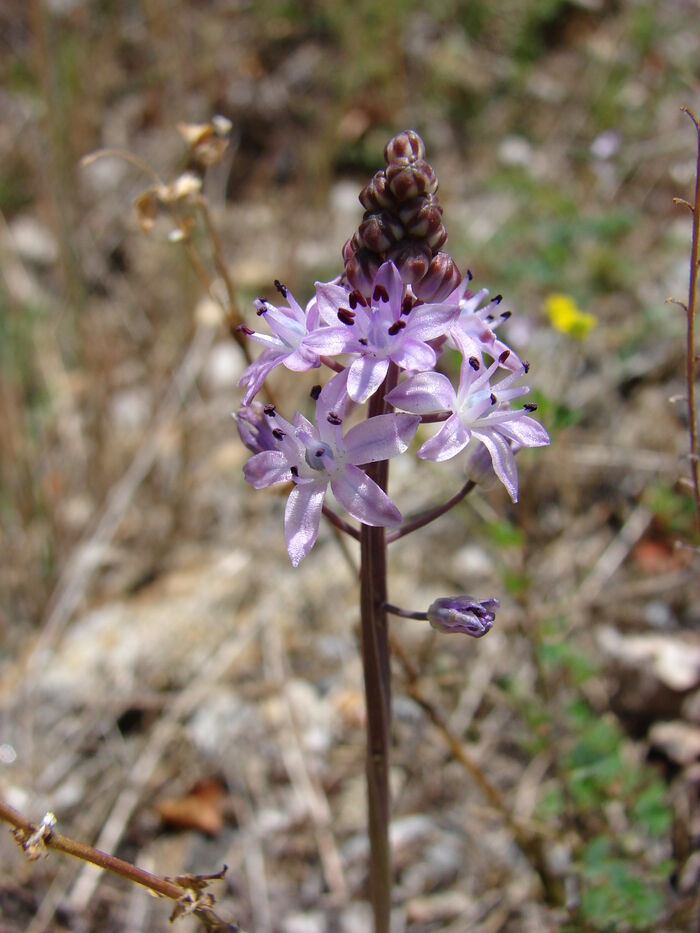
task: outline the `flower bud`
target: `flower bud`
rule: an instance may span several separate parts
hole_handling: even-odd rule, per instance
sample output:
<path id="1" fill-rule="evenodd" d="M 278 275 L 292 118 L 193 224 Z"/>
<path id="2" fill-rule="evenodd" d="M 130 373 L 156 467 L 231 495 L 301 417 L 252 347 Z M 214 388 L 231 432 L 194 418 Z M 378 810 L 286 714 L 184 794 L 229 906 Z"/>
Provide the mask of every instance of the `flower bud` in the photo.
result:
<path id="1" fill-rule="evenodd" d="M 272 433 L 273 425 L 269 416 L 266 412 L 266 408 L 274 414 L 274 409 L 270 406 L 264 406 L 260 401 L 253 401 L 250 405 L 241 407 L 238 412 L 233 415 L 240 437 L 245 446 L 254 453 L 275 449 L 277 445 Z"/>
<path id="2" fill-rule="evenodd" d="M 386 175 L 390 190 L 399 202 L 425 194 L 434 194 L 438 187 L 438 179 L 431 165 L 423 159 L 415 162 L 407 163 L 398 161 L 388 164 L 386 171 Z"/>
<path id="3" fill-rule="evenodd" d="M 429 248 L 423 244 L 414 240 L 402 239 L 388 250 L 387 258 L 395 263 L 401 275 L 404 284 L 413 286 L 424 277 L 429 267 L 431 256 Z"/>
<path id="4" fill-rule="evenodd" d="M 440 252 L 432 258 L 428 271 L 423 279 L 414 288 L 417 297 L 426 302 L 436 302 L 444 300 L 461 282 L 462 276 L 453 259 L 448 253 Z"/>
<path id="5" fill-rule="evenodd" d="M 348 239 L 345 243 L 342 249 L 342 255 L 344 263 L 349 262 L 353 257 L 357 251 L 356 233 L 352 238 Z"/>
<path id="6" fill-rule="evenodd" d="M 389 189 L 387 179 L 384 171 L 380 170 L 373 177 L 367 186 L 360 192 L 359 199 L 364 208 L 369 211 L 395 208 L 396 202 L 394 197 Z"/>
<path id="7" fill-rule="evenodd" d="M 483 637 L 491 628 L 495 619 L 495 612 L 500 606 L 499 600 L 494 598 L 480 600 L 468 595 L 440 598 L 434 601 L 427 611 L 427 617 L 432 627 L 438 631 L 446 634 L 461 633 L 476 637 Z"/>
<path id="8" fill-rule="evenodd" d="M 386 162 L 389 163 L 400 159 L 412 162 L 418 160 L 423 159 L 425 155 L 425 147 L 422 139 L 418 133 L 414 130 L 408 130 L 400 133 L 393 137 L 385 146 L 384 155 Z"/>
<path id="9" fill-rule="evenodd" d="M 442 228 L 442 207 L 430 196 L 416 198 L 402 204 L 398 212 L 407 234 L 414 237 L 428 240 L 435 236 L 436 232 Z"/>
<path id="10" fill-rule="evenodd" d="M 381 212 L 369 215 L 360 225 L 358 229 L 358 235 L 361 242 L 369 249 L 376 253 L 383 253 L 403 236 L 403 228 L 397 217 L 388 211 Z"/>
<path id="11" fill-rule="evenodd" d="M 373 280 L 381 264 L 381 260 L 379 256 L 367 249 L 363 248 L 358 250 L 350 260 L 345 262 L 345 272 L 348 280 L 352 287 L 366 297 L 371 296 Z"/>

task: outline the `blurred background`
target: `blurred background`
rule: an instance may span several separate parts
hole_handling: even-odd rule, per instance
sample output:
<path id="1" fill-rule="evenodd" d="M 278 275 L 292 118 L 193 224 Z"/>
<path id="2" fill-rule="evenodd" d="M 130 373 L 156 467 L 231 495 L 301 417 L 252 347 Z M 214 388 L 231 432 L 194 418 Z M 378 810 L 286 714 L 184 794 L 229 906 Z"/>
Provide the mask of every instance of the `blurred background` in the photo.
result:
<path id="1" fill-rule="evenodd" d="M 392 548 L 390 590 L 395 603 L 422 609 L 437 596 L 466 592 L 503 601 L 495 629 L 479 642 L 437 636 L 419 623 L 396 621 L 394 800 L 396 930 L 695 930 L 700 872 L 700 597 L 694 544 L 693 505 L 679 478 L 687 474 L 683 312 L 665 299 L 687 295 L 690 214 L 671 199 L 692 197 L 696 135 L 680 106 L 700 107 L 698 4 L 689 0 L 476 0 L 309 2 L 4 0 L 0 22 L 0 795 L 32 819 L 54 810 L 61 830 L 165 875 L 230 869 L 214 889 L 221 912 L 257 933 L 361 933 L 367 931 L 363 721 L 354 548 L 343 550 L 328 528 L 297 572 L 290 569 L 282 534 L 283 496 L 246 487 L 240 470 L 247 456 L 231 423 L 245 361 L 225 322 L 233 300 L 249 320 L 255 295 L 273 296 L 276 277 L 306 302 L 316 281 L 339 273 L 341 248 L 362 217 L 357 194 L 383 162 L 384 143 L 402 128 L 418 129 L 439 177 L 450 253 L 514 313 L 504 337 L 531 365 L 529 383 L 553 446 L 519 456 L 521 502 L 513 507 L 502 488 L 480 489 L 447 516 Z M 30 865 L 4 832 L 0 840 L 0 930 L 168 930 L 168 905 L 56 855 Z M 406 514 L 451 495 L 464 482 L 459 465 L 416 462 L 392 465 L 392 495 Z M 287 414 L 306 405 L 314 378 L 281 373 L 273 383 Z M 118 153 L 81 163 L 86 154 L 105 148 Z M 186 186 L 200 178 L 204 200 Z"/>

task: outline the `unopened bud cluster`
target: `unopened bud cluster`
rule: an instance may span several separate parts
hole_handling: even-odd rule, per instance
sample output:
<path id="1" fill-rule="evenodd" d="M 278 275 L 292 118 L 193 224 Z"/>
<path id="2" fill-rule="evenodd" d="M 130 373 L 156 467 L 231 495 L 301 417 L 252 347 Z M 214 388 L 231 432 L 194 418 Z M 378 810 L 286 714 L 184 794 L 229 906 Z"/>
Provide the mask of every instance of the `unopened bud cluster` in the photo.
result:
<path id="1" fill-rule="evenodd" d="M 363 220 L 353 237 L 347 241 L 343 249 L 346 276 L 353 288 L 368 297 L 374 276 L 384 261 L 390 260 L 396 265 L 406 286 L 410 286 L 415 298 L 425 301 L 441 301 L 458 286 L 462 277 L 452 257 L 441 249 L 448 236 L 442 220 L 442 210 L 437 197 L 438 181 L 435 171 L 426 160 L 423 140 L 413 129 L 398 134 L 387 143 L 384 152 L 386 168 L 377 172 L 358 197 L 365 210 Z"/>

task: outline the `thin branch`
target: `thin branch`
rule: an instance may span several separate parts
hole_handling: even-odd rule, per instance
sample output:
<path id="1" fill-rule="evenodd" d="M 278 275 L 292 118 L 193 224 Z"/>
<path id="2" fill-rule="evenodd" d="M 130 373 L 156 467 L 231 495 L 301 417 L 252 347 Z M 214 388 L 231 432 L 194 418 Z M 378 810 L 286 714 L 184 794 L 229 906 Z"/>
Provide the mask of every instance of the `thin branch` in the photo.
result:
<path id="1" fill-rule="evenodd" d="M 324 504 L 322 508 L 323 515 L 327 518 L 329 522 L 342 532 L 343 532 L 358 541 L 361 539 L 360 531 L 353 526 L 335 512 L 328 506 Z"/>
<path id="2" fill-rule="evenodd" d="M 697 293 L 698 263 L 700 248 L 700 123 L 697 117 L 689 108 L 683 107 L 682 111 L 686 113 L 695 126 L 697 137 L 697 150 L 694 197 L 692 212 L 692 236 L 690 258 L 688 300 L 686 313 L 687 321 L 686 344 L 686 374 L 689 420 L 690 467 L 698 530 L 700 533 L 700 450 L 698 442 L 698 418 L 695 387 L 695 320 Z"/>
<path id="3" fill-rule="evenodd" d="M 387 543 L 391 543 L 420 528 L 430 523 L 448 511 L 455 506 L 475 488 L 476 484 L 473 480 L 468 480 L 460 490 L 453 496 L 441 505 L 430 508 L 407 522 L 395 531 L 387 534 Z"/>
<path id="4" fill-rule="evenodd" d="M 45 854 L 45 849 L 52 849 L 98 867 L 148 889 L 157 895 L 176 901 L 181 907 L 179 913 L 190 912 L 197 916 L 208 930 L 232 933 L 244 933 L 239 926 L 222 920 L 213 910 L 210 903 L 197 904 L 208 881 L 224 875 L 196 877 L 185 876 L 177 880 L 161 877 L 105 852 L 56 832 L 52 828 L 55 821 L 47 815 L 39 826 L 32 823 L 12 807 L 0 799 L 0 819 L 14 828 L 13 836 L 31 861 Z"/>
<path id="5" fill-rule="evenodd" d="M 428 619 L 427 613 L 423 611 L 413 611 L 402 609 L 402 608 L 387 602 L 384 602 L 384 609 L 388 612 L 399 617 L 408 619 L 424 621 Z"/>

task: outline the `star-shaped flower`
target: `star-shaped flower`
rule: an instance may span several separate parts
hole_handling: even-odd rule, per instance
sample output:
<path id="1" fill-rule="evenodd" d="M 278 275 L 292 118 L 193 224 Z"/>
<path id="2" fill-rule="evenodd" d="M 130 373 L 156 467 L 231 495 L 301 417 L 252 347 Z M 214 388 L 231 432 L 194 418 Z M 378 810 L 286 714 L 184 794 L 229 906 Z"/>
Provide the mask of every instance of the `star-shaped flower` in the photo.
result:
<path id="1" fill-rule="evenodd" d="M 271 371 L 280 364 L 293 371 L 304 371 L 320 366 L 320 356 L 326 354 L 332 356 L 342 351 L 346 343 L 346 334 L 342 326 L 325 327 L 320 320 L 315 296 L 304 311 L 284 285 L 276 282 L 279 291 L 288 302 L 287 306 L 276 306 L 261 298 L 256 299 L 257 314 L 264 319 L 272 333 L 268 334 L 255 331 L 245 326 L 241 328 L 246 335 L 267 347 L 262 354 L 249 365 L 239 380 L 239 384 L 246 387 L 242 401 L 244 405 L 250 404 Z"/>
<path id="2" fill-rule="evenodd" d="M 453 294 L 442 302 L 429 304 L 418 303 L 408 294 L 398 269 L 392 261 L 381 264 L 374 278 L 369 303 L 359 292 L 331 283 L 317 283 L 316 292 L 319 314 L 326 324 L 335 328 L 339 320 L 346 330 L 345 351 L 360 354 L 349 366 L 347 393 L 355 402 L 365 402 L 381 385 L 392 361 L 401 369 L 413 372 L 421 372 L 433 368 L 437 359 L 435 349 L 427 342 L 446 334 L 449 325 L 459 314 L 458 298 Z M 316 338 L 310 338 L 309 345 L 317 348 Z M 322 329 L 318 334 L 319 339 L 323 339 Z"/>
<path id="3" fill-rule="evenodd" d="M 410 377 L 389 393 L 387 399 L 395 408 L 421 415 L 441 411 L 451 413 L 437 433 L 423 444 L 418 452 L 419 458 L 442 462 L 457 455 L 467 446 L 472 437 L 482 442 L 489 452 L 494 471 L 506 488 L 513 501 L 517 501 L 518 489 L 517 469 L 512 444 L 522 447 L 544 446 L 549 443 L 548 433 L 528 414 L 537 406 L 527 405 L 522 409 L 511 409 L 509 401 L 528 392 L 528 387 L 512 385 L 525 372 L 524 367 L 492 385 L 490 379 L 496 369 L 507 363 L 507 350 L 487 368 L 476 356 L 465 358 L 461 365 L 459 386 L 456 391 L 447 377 L 437 372 L 426 372 Z"/>
<path id="4" fill-rule="evenodd" d="M 346 369 L 334 377 L 319 394 L 316 407 L 316 427 L 298 412 L 290 424 L 270 406 L 266 407 L 276 445 L 275 449 L 261 451 L 250 458 L 244 468 L 245 479 L 257 488 L 290 481 L 294 483 L 285 511 L 285 539 L 292 564 L 296 567 L 312 548 L 318 533 L 324 499 L 329 485 L 338 502 L 357 520 L 371 526 L 394 526 L 400 523 L 402 516 L 388 495 L 358 466 L 391 458 L 406 451 L 421 419 L 413 415 L 387 414 L 371 417 L 351 428 L 343 436 L 342 423 L 347 397 L 348 374 Z"/>

